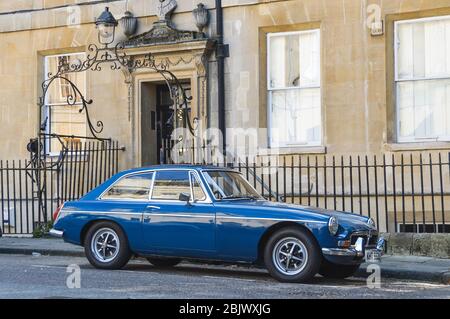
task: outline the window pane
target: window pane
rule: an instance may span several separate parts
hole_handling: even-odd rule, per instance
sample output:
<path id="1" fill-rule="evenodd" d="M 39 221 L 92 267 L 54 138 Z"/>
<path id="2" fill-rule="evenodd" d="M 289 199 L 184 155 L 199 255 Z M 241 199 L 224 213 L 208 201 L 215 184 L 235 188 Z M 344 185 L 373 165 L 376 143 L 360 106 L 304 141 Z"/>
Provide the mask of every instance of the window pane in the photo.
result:
<path id="1" fill-rule="evenodd" d="M 56 133 L 62 135 L 86 136 L 87 131 L 86 116 L 85 112 L 79 112 L 80 106 L 78 105 L 70 106 L 72 105 L 61 105 L 55 106 L 55 105 L 49 107 L 50 112 L 49 116 L 50 130 L 51 133 Z M 61 150 L 61 146 L 60 142 L 56 139 L 52 139 L 51 144 L 52 142 L 50 151 L 57 152 Z M 61 139 L 66 143 L 80 143 L 82 139 L 78 138 L 70 139 L 66 138 Z"/>
<path id="2" fill-rule="evenodd" d="M 270 70 L 269 81 L 269 87 L 271 88 L 284 86 L 284 68 L 285 62 L 284 58 L 285 38 L 283 37 L 271 37 L 269 46 L 268 51 L 269 49 L 269 57 L 268 62 Z"/>
<path id="3" fill-rule="evenodd" d="M 308 33 L 302 33 L 300 36 L 300 63 L 300 86 L 320 86 L 320 32 L 310 32 Z"/>
<path id="4" fill-rule="evenodd" d="M 450 80 L 432 80 L 428 81 L 416 81 L 402 82 L 397 84 L 397 93 L 400 127 L 400 138 L 410 137 L 419 138 L 442 138 L 449 137 L 450 117 L 449 119 L 450 101 L 449 97 L 450 91 Z"/>
<path id="5" fill-rule="evenodd" d="M 423 45 L 425 49 L 426 65 L 426 77 L 433 77 L 449 75 L 447 72 L 447 54 L 450 54 L 450 52 L 446 52 L 446 43 L 449 39 L 446 39 L 446 32 L 445 27 L 446 23 L 443 21 L 431 21 L 426 23 L 424 28 L 425 38 Z"/>
<path id="6" fill-rule="evenodd" d="M 270 72 L 269 79 L 269 88 L 285 88 L 305 86 L 320 86 L 320 34 L 317 30 L 311 32 L 300 32 L 292 34 L 280 35 L 273 35 L 269 37 L 269 60 L 268 60 Z"/>
<path id="7" fill-rule="evenodd" d="M 415 78 L 415 79 L 450 76 L 450 17 L 437 20 L 419 20 L 411 22 L 403 23 L 397 25 L 398 48 L 397 53 L 397 67 L 399 79 L 408 79 Z"/>
<path id="8" fill-rule="evenodd" d="M 397 58 L 398 80 L 407 80 L 409 82 L 397 83 L 397 113 L 399 129 L 399 140 L 410 141 L 428 139 L 434 139 L 449 140 L 449 110 L 450 106 L 449 99 L 449 91 L 450 79 L 437 80 L 436 78 L 450 78 L 450 16 L 436 19 L 423 19 L 397 24 L 398 47 Z"/>
<path id="9" fill-rule="evenodd" d="M 67 103 L 67 99 L 70 97 L 74 97 L 74 93 L 69 83 L 63 79 L 57 79 L 53 82 L 52 82 L 47 95 L 47 104 L 56 104 Z M 48 78 L 50 73 L 53 75 L 57 73 L 59 64 L 69 64 L 69 65 L 81 63 L 85 58 L 84 52 L 79 54 L 54 56 L 46 57 L 46 77 Z M 68 73 L 63 76 L 72 82 L 73 82 L 84 95 L 85 93 L 86 72 L 77 72 L 73 73 Z M 79 99 L 75 102 L 80 103 Z"/>
<path id="10" fill-rule="evenodd" d="M 148 173 L 144 174 L 135 175 L 121 179 L 111 188 L 109 189 L 107 193 L 103 195 L 102 199 L 115 199 L 138 200 L 148 200 L 153 173 Z"/>
<path id="11" fill-rule="evenodd" d="M 202 188 L 200 183 L 197 178 L 193 175 L 190 176 L 193 178 L 191 178 L 193 189 L 194 202 L 195 201 L 202 201 L 206 200 L 206 196 Z"/>
<path id="12" fill-rule="evenodd" d="M 204 175 L 207 182 L 211 188 L 216 199 L 229 199 L 247 197 L 260 198 L 260 196 L 243 177 L 240 173 L 235 172 L 223 171 L 209 171 Z"/>
<path id="13" fill-rule="evenodd" d="M 282 146 L 304 144 L 318 144 L 321 140 L 321 112 L 320 89 L 298 89 L 296 90 L 290 90 L 276 91 L 272 92 L 272 112 L 271 114 L 272 122 L 271 126 L 272 146 Z"/>
<path id="14" fill-rule="evenodd" d="M 413 76 L 414 55 L 413 44 L 413 25 L 409 24 L 398 24 L 397 35 L 399 43 L 397 58 L 398 79 L 412 78 Z"/>
<path id="15" fill-rule="evenodd" d="M 445 115 L 444 116 L 444 122 L 446 127 L 446 131 L 445 136 L 450 138 L 450 85 L 447 85 L 446 88 L 446 98 L 444 110 Z"/>
<path id="16" fill-rule="evenodd" d="M 87 132 L 86 116 L 85 112 L 80 113 L 79 111 L 82 106 L 79 93 L 75 93 L 72 87 L 67 80 L 58 78 L 51 82 L 46 97 L 46 111 L 47 125 L 46 129 L 48 134 L 54 134 L 72 136 L 86 136 Z M 45 58 L 45 62 L 46 78 L 50 77 L 58 72 L 58 67 L 63 64 L 68 65 L 80 64 L 85 58 L 85 53 L 74 54 L 55 56 L 50 56 Z M 81 72 L 77 73 L 67 73 L 62 76 L 68 79 L 85 95 L 86 79 L 86 72 Z M 56 139 L 52 139 L 47 146 L 47 151 L 53 153 L 61 151 L 62 147 L 61 143 Z M 83 142 L 82 138 L 77 137 L 75 138 L 62 138 L 64 143 L 71 143 L 75 144 Z"/>
<path id="17" fill-rule="evenodd" d="M 399 133 L 401 137 L 414 137 L 414 96 L 413 91 L 414 93 L 412 82 L 403 82 L 398 85 L 397 91 L 398 107 Z"/>
<path id="18" fill-rule="evenodd" d="M 183 193 L 191 195 L 190 185 L 189 178 L 189 171 L 161 171 L 157 172 L 156 176 L 152 194 L 152 199 L 157 200 L 179 200 L 179 195 Z"/>

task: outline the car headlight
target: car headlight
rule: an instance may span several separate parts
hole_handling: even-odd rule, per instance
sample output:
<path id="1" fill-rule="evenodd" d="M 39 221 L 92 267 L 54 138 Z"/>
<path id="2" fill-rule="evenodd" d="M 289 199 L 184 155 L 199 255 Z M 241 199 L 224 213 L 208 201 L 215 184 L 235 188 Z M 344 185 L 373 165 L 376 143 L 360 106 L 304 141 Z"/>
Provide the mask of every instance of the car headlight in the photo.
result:
<path id="1" fill-rule="evenodd" d="M 330 217 L 328 224 L 328 227 L 330 234 L 335 235 L 336 235 L 337 231 L 338 231 L 339 225 L 337 219 L 334 217 Z"/>
<path id="2" fill-rule="evenodd" d="M 373 218 L 369 218 L 367 222 L 367 223 L 369 226 L 370 227 L 374 229 L 376 228 L 375 222 Z"/>

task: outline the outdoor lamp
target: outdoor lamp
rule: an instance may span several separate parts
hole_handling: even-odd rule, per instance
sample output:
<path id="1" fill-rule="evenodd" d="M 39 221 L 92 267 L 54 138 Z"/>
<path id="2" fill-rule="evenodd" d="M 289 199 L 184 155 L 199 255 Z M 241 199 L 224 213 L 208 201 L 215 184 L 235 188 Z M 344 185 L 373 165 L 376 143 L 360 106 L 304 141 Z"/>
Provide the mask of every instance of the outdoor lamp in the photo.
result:
<path id="1" fill-rule="evenodd" d="M 100 43 L 106 46 L 110 44 L 114 41 L 115 33 L 115 29 L 118 24 L 117 21 L 109 10 L 109 7 L 106 7 L 102 14 L 97 18 L 95 23 L 98 30 L 98 35 Z"/>

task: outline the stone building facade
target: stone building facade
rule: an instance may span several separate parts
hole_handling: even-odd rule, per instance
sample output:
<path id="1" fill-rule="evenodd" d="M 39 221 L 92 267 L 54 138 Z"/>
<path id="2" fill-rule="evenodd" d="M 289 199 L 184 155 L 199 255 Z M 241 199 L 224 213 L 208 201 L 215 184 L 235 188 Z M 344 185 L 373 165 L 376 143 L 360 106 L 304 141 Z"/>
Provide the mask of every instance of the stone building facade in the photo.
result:
<path id="1" fill-rule="evenodd" d="M 224 42 L 229 45 L 229 56 L 225 60 L 225 121 L 227 129 L 228 151 L 234 156 L 247 153 L 250 144 L 257 146 L 252 154 L 279 154 L 288 156 L 307 155 L 389 155 L 401 152 L 413 152 L 415 156 L 424 150 L 436 154 L 450 151 L 450 0 L 422 1 L 418 0 L 223 0 L 224 28 Z M 0 101 L 1 159 L 28 158 L 26 146 L 30 138 L 36 136 L 41 125 L 36 104 L 41 92 L 41 83 L 58 56 L 74 57 L 85 54 L 89 44 L 98 42 L 94 21 L 107 5 L 116 18 L 120 18 L 129 10 L 139 21 L 134 37 L 141 37 L 150 31 L 160 19 L 158 15 L 159 0 L 119 0 L 99 1 L 77 0 L 22 0 L 18 1 L 0 1 Z M 157 73 L 142 69 L 131 75 L 105 67 L 101 72 L 88 72 L 76 80 L 94 102 L 90 110 L 92 119 L 104 121 L 103 136 L 117 139 L 126 149 L 121 164 L 122 168 L 157 163 L 160 159 L 155 130 L 159 118 L 153 112 L 165 107 L 163 81 Z M 190 102 L 191 122 L 195 117 L 201 130 L 218 127 L 217 82 L 217 67 L 214 42 L 216 34 L 215 0 L 202 0 L 211 17 L 201 37 L 138 44 L 127 47 L 128 53 L 137 55 L 152 52 L 159 61 L 165 60 L 193 98 Z M 174 29 L 199 33 L 192 12 L 201 0 L 179 0 L 170 20 Z M 55 101 L 55 115 L 48 126 L 67 134 L 87 131 L 82 116 L 71 110 L 58 109 Z M 116 32 L 116 41 L 127 40 L 119 26 Z M 242 144 L 245 133 L 253 140 Z M 64 91 L 63 85 L 57 89 L 59 94 Z"/>

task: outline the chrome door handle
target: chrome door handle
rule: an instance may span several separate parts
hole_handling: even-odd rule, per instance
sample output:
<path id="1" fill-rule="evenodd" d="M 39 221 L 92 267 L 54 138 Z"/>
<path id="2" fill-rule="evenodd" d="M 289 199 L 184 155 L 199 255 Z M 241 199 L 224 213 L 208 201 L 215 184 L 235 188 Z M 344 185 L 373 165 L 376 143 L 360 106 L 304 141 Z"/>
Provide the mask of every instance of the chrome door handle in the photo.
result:
<path id="1" fill-rule="evenodd" d="M 149 210 L 160 210 L 160 207 L 156 206 L 148 205 L 146 209 Z"/>

